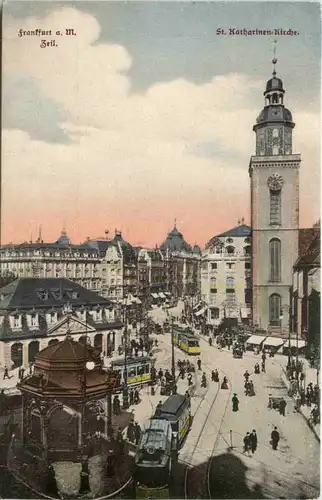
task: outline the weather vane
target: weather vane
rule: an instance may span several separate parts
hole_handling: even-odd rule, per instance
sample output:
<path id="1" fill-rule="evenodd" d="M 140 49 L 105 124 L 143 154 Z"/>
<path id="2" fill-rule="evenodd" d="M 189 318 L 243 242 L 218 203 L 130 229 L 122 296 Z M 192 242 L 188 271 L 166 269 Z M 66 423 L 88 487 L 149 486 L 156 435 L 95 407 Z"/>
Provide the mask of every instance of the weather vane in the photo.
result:
<path id="1" fill-rule="evenodd" d="M 277 40 L 274 40 L 273 57 L 272 61 L 273 65 L 273 76 L 277 75 L 276 74 L 276 68 L 275 66 L 277 62 L 276 53 L 276 48 Z"/>

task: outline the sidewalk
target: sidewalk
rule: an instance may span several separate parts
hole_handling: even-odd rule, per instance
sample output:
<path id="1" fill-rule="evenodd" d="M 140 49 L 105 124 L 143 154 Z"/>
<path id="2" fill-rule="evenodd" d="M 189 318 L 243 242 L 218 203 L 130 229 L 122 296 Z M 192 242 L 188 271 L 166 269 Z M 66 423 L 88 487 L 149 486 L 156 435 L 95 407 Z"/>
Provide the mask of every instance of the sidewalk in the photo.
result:
<path id="1" fill-rule="evenodd" d="M 301 405 L 299 411 L 305 420 L 307 424 L 312 431 L 316 439 L 320 442 L 320 424 L 313 426 L 309 423 L 310 414 L 312 408 L 311 408 L 306 405 Z M 283 382 L 287 388 L 288 390 L 290 387 L 290 382 L 287 377 L 286 375 L 285 368 L 282 367 L 281 376 Z M 316 373 L 316 369 L 308 368 L 308 370 L 312 370 Z M 306 383 L 308 383 L 312 380 L 306 378 Z M 309 372 L 305 372 L 309 374 L 311 373 Z"/>

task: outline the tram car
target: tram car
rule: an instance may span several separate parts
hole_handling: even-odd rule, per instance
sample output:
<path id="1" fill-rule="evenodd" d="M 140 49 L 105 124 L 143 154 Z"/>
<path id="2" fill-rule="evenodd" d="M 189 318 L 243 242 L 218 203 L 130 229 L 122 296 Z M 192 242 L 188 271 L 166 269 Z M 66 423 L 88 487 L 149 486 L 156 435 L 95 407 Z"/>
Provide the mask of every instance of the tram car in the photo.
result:
<path id="1" fill-rule="evenodd" d="M 143 428 L 138 446 L 136 451 L 134 469 L 134 475 L 135 496 L 139 499 L 160 499 L 158 498 L 170 499 L 169 487 L 171 476 L 172 454 L 175 449 L 175 440 L 172 431 L 171 423 L 164 419 L 150 419 Z"/>
<path id="2" fill-rule="evenodd" d="M 149 384 L 151 381 L 151 369 L 154 367 L 155 359 L 148 356 L 141 356 L 133 358 L 127 358 L 126 362 L 127 370 L 127 384 L 129 387 L 134 386 L 145 384 Z M 125 360 L 124 357 L 111 361 L 111 369 L 119 373 L 119 388 L 121 388 L 124 381 Z"/>
<path id="3" fill-rule="evenodd" d="M 177 435 L 177 440 L 178 448 L 180 447 L 190 429 L 192 421 L 191 416 L 191 412 L 190 401 L 187 397 L 182 395 L 176 394 L 177 395 L 172 395 L 163 403 L 161 407 L 157 408 L 156 412 L 153 418 L 156 419 L 166 420 L 170 423 L 172 428 L 172 432 Z"/>
<path id="4" fill-rule="evenodd" d="M 183 351 L 190 355 L 200 355 L 200 348 L 199 341 L 195 334 L 191 330 L 187 328 L 183 329 L 179 327 L 174 327 L 173 336 L 173 341 L 175 345 L 176 345 Z"/>

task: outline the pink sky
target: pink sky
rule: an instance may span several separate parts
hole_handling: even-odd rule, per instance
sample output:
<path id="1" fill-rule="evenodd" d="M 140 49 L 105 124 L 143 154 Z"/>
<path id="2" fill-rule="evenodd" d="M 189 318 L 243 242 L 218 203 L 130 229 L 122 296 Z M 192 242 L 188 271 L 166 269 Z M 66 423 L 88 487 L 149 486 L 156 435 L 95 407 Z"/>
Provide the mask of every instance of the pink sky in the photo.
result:
<path id="1" fill-rule="evenodd" d="M 25 241 L 36 237 L 41 224 L 44 241 L 55 241 L 64 225 L 73 243 L 82 242 L 88 237 L 103 236 L 106 228 L 112 237 L 116 228 L 122 230 L 123 235 L 132 245 L 153 246 L 161 244 L 177 218 L 177 226 L 189 243 L 203 246 L 212 236 L 237 225 L 237 220 L 243 216 L 248 224 L 250 200 L 248 168 L 249 160 L 255 149 L 255 135 L 251 129 L 264 104 L 262 95 L 266 81 L 262 77 L 250 76 L 241 72 L 214 75 L 205 83 L 196 83 L 183 78 L 176 78 L 162 83 L 156 82 L 142 92 L 131 92 L 130 69 L 135 62 L 129 50 L 121 45 L 104 43 L 94 44 L 100 34 L 100 25 L 94 17 L 71 7 L 50 12 L 44 20 L 24 19 L 24 29 L 31 29 L 38 24 L 59 28 L 63 25 L 74 26 L 79 35 L 74 39 L 62 38 L 59 47 L 50 51 L 39 49 L 37 40 L 31 37 L 22 40 L 16 36 L 22 20 L 13 21 L 4 27 L 4 82 L 18 82 L 22 77 L 25 87 L 25 101 L 17 111 L 18 115 L 46 109 L 46 119 L 39 127 L 39 133 L 56 122 L 67 141 L 44 141 L 14 126 L 3 130 L 2 199 L 2 243 Z M 302 153 L 300 219 L 300 227 L 309 227 L 319 218 L 320 118 L 317 110 L 307 110 L 299 103 L 297 94 L 286 92 L 286 104 L 293 113 L 295 123 L 293 153 Z M 283 81 L 287 91 L 289 82 Z"/>

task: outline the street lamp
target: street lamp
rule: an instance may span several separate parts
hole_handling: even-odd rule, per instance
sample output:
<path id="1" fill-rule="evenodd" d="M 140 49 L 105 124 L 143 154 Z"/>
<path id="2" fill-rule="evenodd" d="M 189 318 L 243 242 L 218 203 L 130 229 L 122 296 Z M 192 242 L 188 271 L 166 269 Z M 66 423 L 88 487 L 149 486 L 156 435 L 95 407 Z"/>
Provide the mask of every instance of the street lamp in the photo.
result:
<path id="1" fill-rule="evenodd" d="M 290 306 L 286 304 L 283 304 L 281 308 L 280 320 L 281 336 L 282 338 L 283 326 L 283 311 L 287 312 L 290 308 Z M 288 361 L 287 366 L 288 368 L 291 364 L 291 337 L 290 326 L 288 329 Z"/>
<path id="2" fill-rule="evenodd" d="M 124 321 L 124 372 L 123 379 L 124 377 L 123 394 L 123 409 L 128 409 L 129 407 L 128 394 L 128 383 L 127 362 L 127 311 L 126 307 L 127 303 L 127 299 L 125 297 L 123 301 L 124 309 L 124 313 L 123 317 Z"/>
<path id="3" fill-rule="evenodd" d="M 87 359 L 88 351 L 88 341 L 87 318 L 87 311 L 85 307 L 85 331 L 84 354 L 84 366 L 83 370 L 82 391 L 81 421 L 82 431 L 82 460 L 81 479 L 79 491 L 80 494 L 84 494 L 90 491 L 89 478 L 88 457 L 88 453 L 85 454 L 85 446 L 86 432 L 85 428 L 86 414 L 86 401 L 87 379 L 87 370 L 92 371 L 95 367 L 95 363 Z"/>

